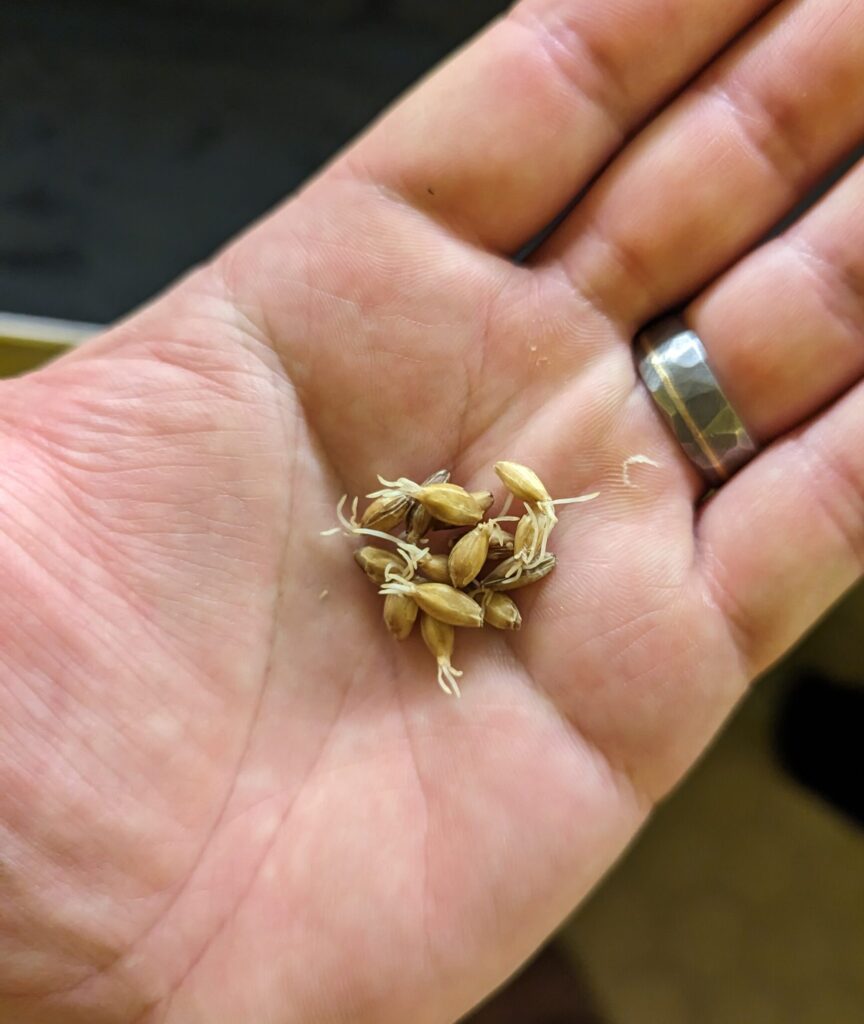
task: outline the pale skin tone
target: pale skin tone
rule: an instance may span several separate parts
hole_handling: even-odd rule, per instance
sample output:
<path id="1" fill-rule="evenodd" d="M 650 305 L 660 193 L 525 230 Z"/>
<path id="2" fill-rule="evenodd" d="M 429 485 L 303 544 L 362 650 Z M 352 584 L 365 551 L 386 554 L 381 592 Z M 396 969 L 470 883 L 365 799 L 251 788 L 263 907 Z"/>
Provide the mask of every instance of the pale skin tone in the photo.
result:
<path id="1" fill-rule="evenodd" d="M 864 134 L 864 9 L 846 0 L 744 0 L 526 0 L 394 109 L 298 196 L 151 305 L 47 370 L 2 385 L 0 738 L 0 1018 L 20 1023 L 452 1022 L 516 968 L 592 888 L 710 740 L 748 685 L 860 576 L 864 546 L 864 168 L 854 168 L 796 225 L 765 246 L 755 244 Z M 531 464 L 555 497 L 600 490 L 597 501 L 563 510 L 552 543 L 561 565 L 522 602 L 522 632 L 459 635 L 453 663 L 464 672 L 461 702 L 436 688 L 434 663 L 417 639 L 396 646 L 380 624 L 380 602 L 341 537 L 322 538 L 340 493 L 371 490 L 377 473 L 420 477 L 444 466 L 474 490 L 493 485 L 492 463 L 504 457 Z M 629 341 L 639 324 L 682 300 L 730 395 L 766 450 L 703 507 L 703 486 L 669 436 L 635 377 Z M 587 195 L 526 266 L 507 259 L 591 181 Z M 656 462 L 634 464 L 625 485 L 621 463 L 637 453 Z"/>

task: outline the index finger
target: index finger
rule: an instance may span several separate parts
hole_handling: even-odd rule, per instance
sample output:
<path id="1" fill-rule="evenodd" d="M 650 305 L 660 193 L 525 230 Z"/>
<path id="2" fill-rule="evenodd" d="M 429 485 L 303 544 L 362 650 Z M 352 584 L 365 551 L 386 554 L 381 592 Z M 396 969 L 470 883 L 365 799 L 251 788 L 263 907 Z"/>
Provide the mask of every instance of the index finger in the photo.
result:
<path id="1" fill-rule="evenodd" d="M 523 0 L 401 102 L 337 162 L 334 172 L 364 175 L 484 248 L 505 253 L 515 251 L 551 221 L 600 169 L 638 125 L 738 33 L 773 4 L 771 0 L 612 0 Z"/>

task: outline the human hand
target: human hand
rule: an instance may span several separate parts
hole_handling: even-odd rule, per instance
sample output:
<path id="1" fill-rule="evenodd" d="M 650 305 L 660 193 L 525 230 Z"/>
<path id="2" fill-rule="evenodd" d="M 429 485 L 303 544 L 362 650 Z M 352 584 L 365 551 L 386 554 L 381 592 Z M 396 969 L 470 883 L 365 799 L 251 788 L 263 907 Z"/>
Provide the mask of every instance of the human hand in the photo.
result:
<path id="1" fill-rule="evenodd" d="M 512 971 L 601 877 L 661 798 L 701 752 L 749 682 L 860 576 L 864 493 L 861 295 L 864 173 L 857 167 L 791 231 L 745 253 L 863 134 L 864 12 L 842 0 L 786 2 L 709 63 L 769 2 L 524 0 L 285 206 L 149 307 L 40 373 L 2 385 L 3 665 L 0 680 L 0 1018 L 18 1023 L 452 1021 Z M 459 635 L 456 662 L 465 672 L 461 702 L 442 696 L 420 643 L 394 644 L 380 625 L 380 604 L 339 538 L 321 539 L 340 493 L 367 491 L 377 474 L 421 476 L 444 465 L 475 489 L 493 484 L 490 465 L 501 457 L 530 463 L 557 497 L 598 489 L 600 499 L 564 512 L 553 538 L 557 571 L 524 600 L 520 634 Z M 631 337 L 642 322 L 695 293 L 685 317 L 700 333 L 729 396 L 767 450 L 701 507 L 703 485 L 661 423 L 633 368 Z M 525 266 L 508 260 L 618 153 L 566 220 Z M 658 465 L 633 465 L 628 487 L 621 464 L 639 453 Z"/>

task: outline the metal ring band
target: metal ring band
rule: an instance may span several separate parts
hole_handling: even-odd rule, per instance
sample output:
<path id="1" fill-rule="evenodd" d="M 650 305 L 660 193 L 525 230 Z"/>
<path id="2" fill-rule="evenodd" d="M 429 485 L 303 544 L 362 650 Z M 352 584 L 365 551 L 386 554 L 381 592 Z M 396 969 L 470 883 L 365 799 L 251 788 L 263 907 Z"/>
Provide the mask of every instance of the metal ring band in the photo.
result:
<path id="1" fill-rule="evenodd" d="M 640 375 L 683 450 L 709 483 L 716 487 L 724 482 L 756 454 L 757 447 L 720 387 L 708 364 L 707 354 L 699 337 L 678 318 L 669 316 L 644 328 L 637 334 L 637 362 Z"/>

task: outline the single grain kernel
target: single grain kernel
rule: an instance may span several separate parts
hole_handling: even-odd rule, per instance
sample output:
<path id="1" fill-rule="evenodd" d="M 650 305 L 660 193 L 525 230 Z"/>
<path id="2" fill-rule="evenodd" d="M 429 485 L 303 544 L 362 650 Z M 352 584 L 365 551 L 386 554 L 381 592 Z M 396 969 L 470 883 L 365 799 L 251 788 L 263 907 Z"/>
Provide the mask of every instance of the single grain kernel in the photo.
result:
<path id="1" fill-rule="evenodd" d="M 418 607 L 415 601 L 405 594 L 388 594 L 384 601 L 383 617 L 386 625 L 391 634 L 398 640 L 404 640 L 410 635 L 418 613 Z"/>
<path id="2" fill-rule="evenodd" d="M 472 628 L 482 627 L 483 623 L 482 611 L 470 597 L 446 584 L 436 583 L 416 583 L 404 578 L 392 579 L 383 585 L 379 592 L 383 594 L 399 593 L 411 596 L 422 610 L 440 621 L 456 626 Z"/>
<path id="3" fill-rule="evenodd" d="M 455 631 L 452 625 L 445 624 L 425 613 L 421 616 L 421 633 L 426 646 L 436 659 L 438 668 L 437 675 L 439 686 L 447 693 L 460 697 L 460 692 L 456 679 L 463 673 L 453 668 L 451 662 L 455 639 Z"/>
<path id="4" fill-rule="evenodd" d="M 553 554 L 547 553 L 531 565 L 527 565 L 514 556 L 498 564 L 481 582 L 482 588 L 500 592 L 512 590 L 526 586 L 541 580 L 552 571 L 557 561 Z"/>
<path id="5" fill-rule="evenodd" d="M 430 554 L 419 563 L 418 570 L 422 577 L 431 582 L 450 584 L 449 561 L 447 554 Z"/>
<path id="6" fill-rule="evenodd" d="M 536 559 L 540 551 L 544 536 L 548 537 L 548 533 L 551 529 L 548 516 L 541 512 L 537 512 L 529 505 L 528 510 L 520 519 L 516 529 L 514 541 L 513 554 L 528 564 Z"/>
<path id="7" fill-rule="evenodd" d="M 518 463 L 507 461 L 500 461 L 494 465 L 494 470 L 510 492 L 520 500 L 533 503 L 551 500 L 551 496 L 537 474 L 529 468 Z"/>
<path id="8" fill-rule="evenodd" d="M 480 602 L 483 610 L 485 623 L 498 629 L 507 630 L 518 630 L 521 626 L 521 615 L 514 601 L 505 593 L 490 591 L 480 591 Z"/>
<path id="9" fill-rule="evenodd" d="M 353 552 L 355 561 L 371 580 L 380 586 L 387 581 L 387 572 L 388 568 L 394 573 L 405 573 L 405 562 L 397 553 L 373 546 L 365 546 Z"/>
<path id="10" fill-rule="evenodd" d="M 405 494 L 398 493 L 376 497 L 365 510 L 360 521 L 360 527 L 387 532 L 391 530 L 403 520 L 409 507 L 409 499 Z"/>
<path id="11" fill-rule="evenodd" d="M 450 525 L 476 525 L 483 518 L 483 510 L 473 495 L 460 486 L 448 482 L 420 487 L 414 496 L 435 518 Z"/>
<path id="12" fill-rule="evenodd" d="M 460 589 L 466 586 L 477 577 L 487 559 L 490 540 L 490 528 L 488 523 L 481 523 L 458 540 L 451 550 L 449 557 L 449 574 L 453 586 Z"/>
<path id="13" fill-rule="evenodd" d="M 343 495 L 337 504 L 336 516 L 340 526 L 321 531 L 321 536 L 329 536 L 339 533 L 343 533 L 350 536 L 368 536 L 395 544 L 407 567 L 407 572 L 409 576 L 413 575 L 419 560 L 428 554 L 427 549 L 411 544 L 405 540 L 375 529 L 365 528 L 360 525 L 357 520 L 357 511 L 358 499 L 354 498 L 351 504 L 351 512 L 350 517 L 345 514 L 345 507 L 349 496 Z"/>
<path id="14" fill-rule="evenodd" d="M 412 596 L 421 609 L 434 618 L 451 625 L 472 628 L 482 627 L 483 623 L 482 613 L 473 600 L 465 594 L 445 584 L 427 583 L 416 585 Z"/>
<path id="15" fill-rule="evenodd" d="M 432 523 L 432 514 L 418 501 L 411 499 L 406 517 L 406 539 L 413 544 L 418 544 L 423 537 L 428 533 Z M 423 486 L 438 483 L 446 483 L 449 479 L 449 471 L 445 469 L 432 474 L 423 481 Z"/>
<path id="16" fill-rule="evenodd" d="M 477 502 L 483 512 L 487 512 L 494 502 L 494 494 L 490 491 L 482 491 L 470 492 L 472 496 Z"/>

